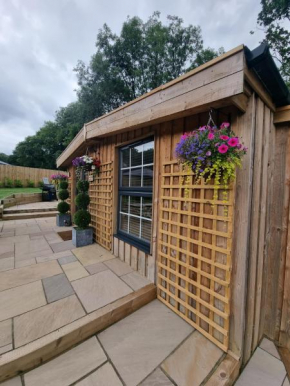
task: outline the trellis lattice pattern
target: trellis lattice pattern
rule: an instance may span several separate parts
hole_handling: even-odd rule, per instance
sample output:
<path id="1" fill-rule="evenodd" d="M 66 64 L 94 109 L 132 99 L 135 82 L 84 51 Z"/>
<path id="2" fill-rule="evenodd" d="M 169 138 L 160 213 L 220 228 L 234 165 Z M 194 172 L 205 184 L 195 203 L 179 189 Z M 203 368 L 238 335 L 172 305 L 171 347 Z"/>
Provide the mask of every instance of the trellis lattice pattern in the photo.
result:
<path id="1" fill-rule="evenodd" d="M 90 195 L 91 199 L 90 208 L 90 212 L 92 216 L 92 224 L 94 228 L 95 232 L 94 236 L 97 243 L 98 243 L 108 250 L 112 250 L 112 210 L 113 180 L 112 174 L 113 170 L 113 163 L 111 162 L 101 164 L 99 173 L 94 177 L 94 181 L 90 183 Z"/>
<path id="2" fill-rule="evenodd" d="M 199 331 L 226 352 L 228 347 L 230 305 L 230 284 L 232 229 L 233 205 L 233 188 L 224 190 L 222 185 L 218 191 L 217 199 L 214 201 L 214 185 L 206 184 L 202 180 L 196 184 L 193 173 L 185 171 L 176 161 L 164 163 L 161 178 L 161 188 L 159 226 L 158 268 L 158 298 Z M 224 199 L 225 191 L 228 199 Z"/>

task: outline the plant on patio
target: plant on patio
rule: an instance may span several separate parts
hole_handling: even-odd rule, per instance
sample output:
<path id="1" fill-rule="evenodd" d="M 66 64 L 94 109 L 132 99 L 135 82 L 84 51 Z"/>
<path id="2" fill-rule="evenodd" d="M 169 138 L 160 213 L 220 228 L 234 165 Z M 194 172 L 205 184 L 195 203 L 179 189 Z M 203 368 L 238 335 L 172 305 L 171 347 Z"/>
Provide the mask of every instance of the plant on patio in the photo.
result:
<path id="1" fill-rule="evenodd" d="M 236 177 L 236 166 L 241 167 L 241 162 L 242 158 L 246 153 L 247 149 L 241 141 L 241 139 L 232 131 L 228 122 L 223 122 L 219 129 L 215 126 L 210 126 L 209 124 L 191 132 L 183 134 L 179 142 L 176 147 L 176 154 L 180 161 L 188 172 L 185 184 L 189 184 L 190 180 L 189 172 L 194 171 L 196 183 L 198 183 L 203 177 L 206 183 L 214 180 L 214 193 L 213 200 L 217 200 L 218 196 L 218 190 L 223 183 L 224 191 L 224 200 L 227 201 L 227 194 L 228 184 Z"/>
<path id="2" fill-rule="evenodd" d="M 67 190 L 68 186 L 68 182 L 66 180 L 62 179 L 59 184 L 60 189 L 58 194 L 58 198 L 62 201 L 58 203 L 57 209 L 59 213 L 56 220 L 57 226 L 69 226 L 71 223 L 71 215 L 67 213 L 70 209 L 70 205 L 65 201 L 69 196 L 69 191 Z"/>
<path id="3" fill-rule="evenodd" d="M 89 182 L 85 180 L 79 180 L 77 186 L 78 194 L 75 201 L 78 209 L 74 216 L 74 222 L 77 226 L 73 228 L 72 236 L 72 240 L 73 244 L 77 247 L 88 245 L 93 243 L 93 229 L 89 225 L 91 221 L 91 216 L 87 209 L 90 202 L 90 198 L 88 193 L 89 187 Z"/>

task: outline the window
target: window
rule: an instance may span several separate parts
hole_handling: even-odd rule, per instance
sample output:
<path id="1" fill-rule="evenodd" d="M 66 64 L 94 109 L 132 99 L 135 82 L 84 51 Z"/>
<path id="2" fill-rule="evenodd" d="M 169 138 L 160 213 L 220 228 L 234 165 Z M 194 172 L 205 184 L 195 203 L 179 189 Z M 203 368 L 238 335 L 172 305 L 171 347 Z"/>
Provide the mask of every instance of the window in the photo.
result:
<path id="1" fill-rule="evenodd" d="M 146 140 L 121 148 L 119 155 L 119 181 L 118 236 L 124 240 L 147 252 L 150 252 L 150 247 L 152 223 L 152 200 L 153 178 L 154 146 L 154 139 Z"/>

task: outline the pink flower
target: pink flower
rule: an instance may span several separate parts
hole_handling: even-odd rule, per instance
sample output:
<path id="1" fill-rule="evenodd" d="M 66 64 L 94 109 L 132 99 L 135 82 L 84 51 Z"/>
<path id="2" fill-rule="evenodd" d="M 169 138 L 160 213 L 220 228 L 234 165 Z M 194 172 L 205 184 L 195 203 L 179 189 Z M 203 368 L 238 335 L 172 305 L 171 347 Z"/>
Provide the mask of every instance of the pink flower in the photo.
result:
<path id="1" fill-rule="evenodd" d="M 183 140 L 185 140 L 188 136 L 188 134 L 186 133 L 182 135 L 181 138 Z"/>
<path id="2" fill-rule="evenodd" d="M 220 144 L 221 143 L 217 143 L 216 142 L 215 147 L 218 147 Z"/>
<path id="3" fill-rule="evenodd" d="M 222 145 L 218 147 L 218 151 L 223 154 L 227 152 L 228 150 L 228 146 L 226 144 L 222 144 Z"/>
<path id="4" fill-rule="evenodd" d="M 222 129 L 227 128 L 231 125 L 227 122 L 223 122 L 220 127 Z"/>
<path id="5" fill-rule="evenodd" d="M 220 138 L 220 139 L 225 140 L 225 141 L 229 139 L 229 137 L 225 135 L 221 135 Z"/>
<path id="6" fill-rule="evenodd" d="M 207 128 L 207 126 L 203 126 L 198 129 L 200 131 L 205 131 Z"/>
<path id="7" fill-rule="evenodd" d="M 236 147 L 238 144 L 239 143 L 238 138 L 230 138 L 228 142 L 228 145 L 232 147 Z"/>
<path id="8" fill-rule="evenodd" d="M 211 151 L 207 151 L 206 154 L 206 156 L 210 156 L 211 155 Z"/>
<path id="9" fill-rule="evenodd" d="M 214 134 L 210 132 L 208 134 L 208 139 L 210 140 L 214 139 Z"/>

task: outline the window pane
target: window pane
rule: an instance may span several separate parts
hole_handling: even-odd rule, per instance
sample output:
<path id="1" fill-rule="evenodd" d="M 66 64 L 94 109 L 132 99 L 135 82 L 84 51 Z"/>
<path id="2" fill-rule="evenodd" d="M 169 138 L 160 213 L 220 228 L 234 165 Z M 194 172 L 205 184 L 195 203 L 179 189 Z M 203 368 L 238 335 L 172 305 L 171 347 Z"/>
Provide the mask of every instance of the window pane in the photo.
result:
<path id="1" fill-rule="evenodd" d="M 121 150 L 121 168 L 129 167 L 130 165 L 129 160 L 130 162 L 130 150 L 128 147 L 127 149 Z"/>
<path id="2" fill-rule="evenodd" d="M 125 170 L 121 171 L 121 186 L 124 187 L 129 187 L 130 185 L 129 186 L 130 176 L 129 178 L 130 173 L 130 169 Z"/>
<path id="3" fill-rule="evenodd" d="M 130 214 L 131 214 L 139 216 L 141 215 L 141 198 L 136 196 L 130 196 Z"/>
<path id="4" fill-rule="evenodd" d="M 143 146 L 143 152 L 144 150 L 143 159 L 143 164 L 149 164 L 153 163 L 154 153 L 154 143 L 152 140 L 151 142 L 145 143 Z"/>
<path id="5" fill-rule="evenodd" d="M 126 215 L 121 214 L 120 219 L 120 230 L 124 231 L 124 232 L 128 233 L 128 218 L 130 218 Z"/>
<path id="6" fill-rule="evenodd" d="M 122 195 L 121 198 L 121 212 L 129 213 L 129 196 Z"/>
<path id="7" fill-rule="evenodd" d="M 143 168 L 143 186 L 153 186 L 153 164 L 152 166 L 148 166 Z"/>
<path id="8" fill-rule="evenodd" d="M 138 146 L 131 148 L 131 166 L 137 166 L 142 165 L 142 158 L 143 146 L 141 145 L 139 146 Z"/>
<path id="9" fill-rule="evenodd" d="M 152 193 L 153 181 L 154 145 L 154 140 L 146 143 L 139 142 L 132 146 L 125 147 L 120 150 L 120 208 L 120 225 L 119 230 L 125 232 L 128 236 L 132 236 L 132 241 L 138 239 L 146 244 L 151 242 L 152 214 L 152 197 L 148 197 L 148 192 Z"/>
<path id="10" fill-rule="evenodd" d="M 129 221 L 129 233 L 134 236 L 139 238 L 140 230 L 140 218 L 137 218 L 130 216 Z"/>
<path id="11" fill-rule="evenodd" d="M 133 168 L 135 169 L 131 169 L 131 182 L 130 186 L 133 187 L 141 187 L 141 178 L 142 168 Z"/>
<path id="12" fill-rule="evenodd" d="M 141 228 L 141 238 L 148 241 L 151 241 L 151 221 L 145 220 L 142 219 Z"/>
<path id="13" fill-rule="evenodd" d="M 152 198 L 147 197 L 143 197 L 142 200 L 142 217 L 150 218 L 151 220 L 152 216 Z"/>

